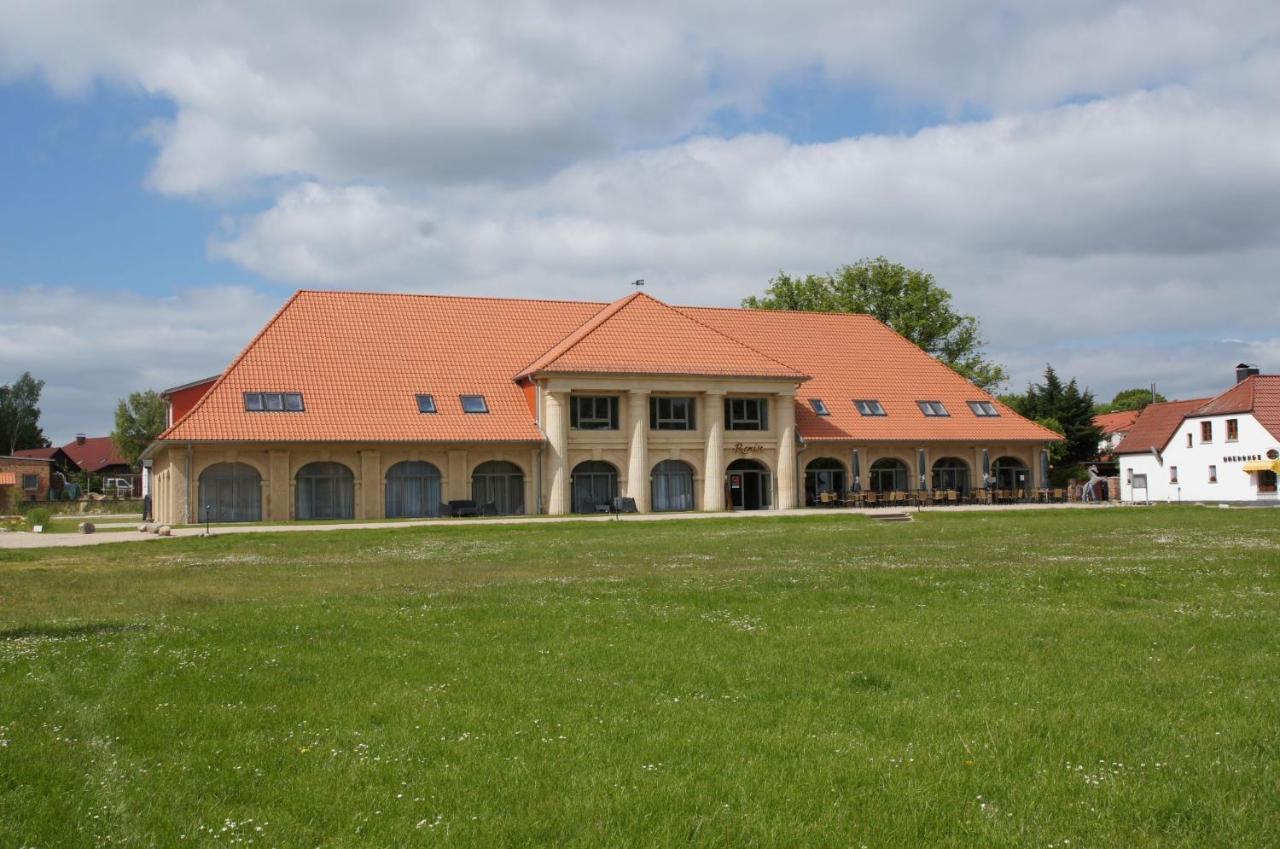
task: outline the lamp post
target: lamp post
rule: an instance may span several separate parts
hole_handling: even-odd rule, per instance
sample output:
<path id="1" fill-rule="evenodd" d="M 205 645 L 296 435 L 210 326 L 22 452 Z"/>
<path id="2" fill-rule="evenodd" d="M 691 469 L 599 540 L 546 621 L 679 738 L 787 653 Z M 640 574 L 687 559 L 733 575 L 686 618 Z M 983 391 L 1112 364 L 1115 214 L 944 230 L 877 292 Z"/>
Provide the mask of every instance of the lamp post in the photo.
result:
<path id="1" fill-rule="evenodd" d="M 205 536 L 211 536 L 210 525 L 210 520 L 212 505 L 207 504 L 204 509 L 205 513 Z"/>

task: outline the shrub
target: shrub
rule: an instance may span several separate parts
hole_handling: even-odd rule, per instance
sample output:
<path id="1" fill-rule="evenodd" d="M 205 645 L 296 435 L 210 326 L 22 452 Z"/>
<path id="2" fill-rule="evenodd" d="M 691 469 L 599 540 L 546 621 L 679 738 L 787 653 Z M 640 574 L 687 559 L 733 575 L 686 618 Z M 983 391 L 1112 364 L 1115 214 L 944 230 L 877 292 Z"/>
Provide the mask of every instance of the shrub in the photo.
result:
<path id="1" fill-rule="evenodd" d="M 34 527 L 38 525 L 48 526 L 52 517 L 52 511 L 47 508 L 40 507 L 31 510 L 27 512 L 26 517 L 27 523 L 29 527 Z"/>

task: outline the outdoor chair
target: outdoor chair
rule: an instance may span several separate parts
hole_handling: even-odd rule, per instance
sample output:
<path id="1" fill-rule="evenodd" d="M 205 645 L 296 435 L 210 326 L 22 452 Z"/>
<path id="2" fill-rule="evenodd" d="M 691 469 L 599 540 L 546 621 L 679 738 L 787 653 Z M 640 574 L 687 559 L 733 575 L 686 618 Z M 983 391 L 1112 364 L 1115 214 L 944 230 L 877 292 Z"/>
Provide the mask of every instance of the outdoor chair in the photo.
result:
<path id="1" fill-rule="evenodd" d="M 860 493 L 856 496 L 860 501 L 862 506 L 872 508 L 877 506 L 878 494 L 872 490 L 868 492 Z"/>
<path id="2" fill-rule="evenodd" d="M 480 508 L 474 500 L 452 500 L 448 502 L 448 509 L 450 517 L 477 517 L 481 515 Z"/>
<path id="3" fill-rule="evenodd" d="M 819 494 L 819 500 L 820 506 L 829 508 L 836 506 L 837 497 L 835 493 L 829 492 L 823 492 Z"/>
<path id="4" fill-rule="evenodd" d="M 953 506 L 958 503 L 959 493 L 955 490 L 947 490 L 945 494 L 946 503 Z"/>

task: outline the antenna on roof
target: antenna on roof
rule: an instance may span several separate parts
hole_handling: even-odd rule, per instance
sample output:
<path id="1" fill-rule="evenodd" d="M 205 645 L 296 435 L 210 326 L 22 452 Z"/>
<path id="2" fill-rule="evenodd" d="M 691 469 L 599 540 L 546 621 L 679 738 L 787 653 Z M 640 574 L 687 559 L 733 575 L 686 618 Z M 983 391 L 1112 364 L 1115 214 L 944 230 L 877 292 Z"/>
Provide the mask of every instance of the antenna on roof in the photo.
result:
<path id="1" fill-rule="evenodd" d="M 644 279 L 638 279 L 629 284 L 633 286 L 638 290 L 643 287 L 645 283 Z"/>

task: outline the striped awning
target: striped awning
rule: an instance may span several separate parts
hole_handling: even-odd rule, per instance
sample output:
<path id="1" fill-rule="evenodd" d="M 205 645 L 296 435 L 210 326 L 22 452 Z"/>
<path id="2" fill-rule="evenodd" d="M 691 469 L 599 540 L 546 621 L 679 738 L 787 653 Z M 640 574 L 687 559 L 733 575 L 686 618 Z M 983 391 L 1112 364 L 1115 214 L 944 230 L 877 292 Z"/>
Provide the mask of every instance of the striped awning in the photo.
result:
<path id="1" fill-rule="evenodd" d="M 16 477 L 16 473 L 12 472 L 0 472 L 0 486 L 9 485 L 13 486 L 17 484 Z"/>
<path id="2" fill-rule="evenodd" d="M 1280 472 L 1280 460 L 1256 460 L 1245 462 L 1242 467 L 1242 470 L 1247 473 L 1253 472 L 1268 471 Z"/>

